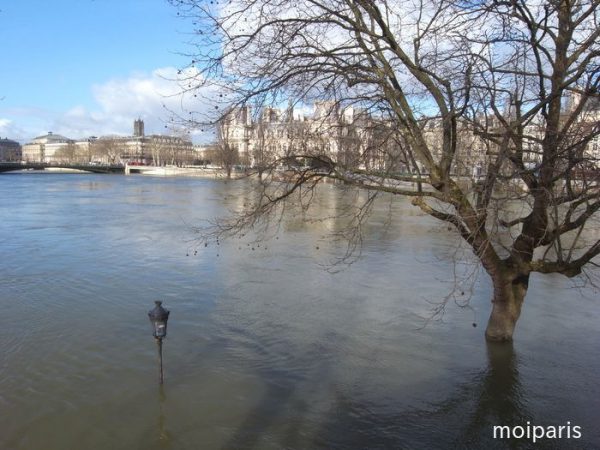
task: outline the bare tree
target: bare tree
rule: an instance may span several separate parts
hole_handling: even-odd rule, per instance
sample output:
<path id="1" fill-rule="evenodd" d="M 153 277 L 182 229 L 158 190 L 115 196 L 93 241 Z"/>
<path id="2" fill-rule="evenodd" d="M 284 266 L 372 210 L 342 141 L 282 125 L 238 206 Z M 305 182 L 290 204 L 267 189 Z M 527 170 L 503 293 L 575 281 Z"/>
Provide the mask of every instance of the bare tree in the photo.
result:
<path id="1" fill-rule="evenodd" d="M 275 148 L 276 143 L 273 134 L 273 128 L 265 117 L 265 110 L 260 114 L 256 123 L 252 129 L 253 138 L 252 157 L 250 164 L 255 170 L 258 176 L 262 180 L 263 172 L 270 169 L 273 162 L 277 157 L 277 152 Z M 286 135 L 286 140 L 290 140 L 288 136 L 291 131 L 287 123 L 283 123 L 283 129 Z"/>
<path id="2" fill-rule="evenodd" d="M 119 162 L 121 156 L 127 152 L 127 147 L 125 143 L 118 139 L 106 138 L 101 138 L 91 142 L 91 151 L 95 158 L 105 161 L 109 164 L 115 164 Z"/>
<path id="3" fill-rule="evenodd" d="M 159 166 L 164 165 L 167 156 L 166 145 L 164 141 L 160 139 L 150 139 L 148 143 L 148 147 L 152 158 L 152 164 L 155 166 Z"/>
<path id="4" fill-rule="evenodd" d="M 238 163 L 239 159 L 239 153 L 238 148 L 232 144 L 230 137 L 229 139 L 230 133 L 231 125 L 227 117 L 220 122 L 217 128 L 217 140 L 216 153 L 213 157 L 213 162 L 220 165 L 226 172 L 227 178 L 231 178 L 231 176 L 234 165 Z"/>
<path id="5" fill-rule="evenodd" d="M 77 162 L 77 146 L 73 143 L 67 143 L 56 150 L 53 158 L 55 162 L 68 163 L 73 163 Z"/>
<path id="6" fill-rule="evenodd" d="M 154 135 L 150 136 L 146 139 L 146 143 L 150 148 L 153 155 L 156 153 L 159 157 L 160 161 L 169 165 L 182 166 L 186 164 L 190 164 L 193 160 L 193 148 L 191 142 L 182 130 L 177 129 L 173 129 L 170 136 Z"/>
<path id="7" fill-rule="evenodd" d="M 231 224 L 228 232 L 255 224 L 260 216 L 276 211 L 278 204 L 327 177 L 377 193 L 384 192 L 413 197 L 413 204 L 428 214 L 451 225 L 481 263 L 493 282 L 493 308 L 485 335 L 490 340 L 511 340 L 527 290 L 531 272 L 558 273 L 571 277 L 580 275 L 585 267 L 596 266 L 600 245 L 596 232 L 600 197 L 598 170 L 588 145 L 598 139 L 598 106 L 600 35 L 598 0 L 421 0 L 413 3 L 396 0 L 238 0 L 210 3 L 197 0 L 170 0 L 186 16 L 202 26 L 192 63 L 201 72 L 188 80 L 191 92 L 209 85 L 232 105 L 279 104 L 289 98 L 306 102 L 329 99 L 339 108 L 354 104 L 391 127 L 400 147 L 396 147 L 416 176 L 401 174 L 393 164 L 388 170 L 372 170 L 364 159 L 348 165 L 333 152 L 311 151 L 281 156 L 313 160 L 312 169 L 303 168 L 288 186 L 262 184 L 264 195 Z M 460 178 L 476 158 L 483 167 L 474 192 Z M 468 130 L 472 139 L 462 137 Z"/>

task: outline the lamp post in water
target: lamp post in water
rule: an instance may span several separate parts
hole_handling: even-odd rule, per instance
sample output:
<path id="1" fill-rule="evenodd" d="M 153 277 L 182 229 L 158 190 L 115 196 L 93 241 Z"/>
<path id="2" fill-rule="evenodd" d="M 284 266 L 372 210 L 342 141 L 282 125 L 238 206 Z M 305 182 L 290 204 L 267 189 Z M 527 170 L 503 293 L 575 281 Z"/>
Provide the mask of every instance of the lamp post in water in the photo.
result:
<path id="1" fill-rule="evenodd" d="M 160 372 L 159 379 L 159 383 L 163 385 L 163 375 L 162 352 L 162 339 L 166 337 L 167 331 L 167 323 L 170 312 L 162 307 L 162 301 L 155 301 L 155 306 L 148 314 L 151 323 L 153 327 L 153 336 L 154 336 L 158 346 L 159 362 Z"/>

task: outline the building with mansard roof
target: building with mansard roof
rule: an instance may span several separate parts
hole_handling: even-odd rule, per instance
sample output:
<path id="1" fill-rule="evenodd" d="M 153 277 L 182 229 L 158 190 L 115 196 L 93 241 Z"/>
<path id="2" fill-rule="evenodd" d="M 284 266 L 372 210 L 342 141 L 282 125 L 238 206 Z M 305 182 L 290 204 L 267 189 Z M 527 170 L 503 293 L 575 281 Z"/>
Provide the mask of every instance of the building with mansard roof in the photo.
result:
<path id="1" fill-rule="evenodd" d="M 0 161 L 9 162 L 21 161 L 22 153 L 22 149 L 20 144 L 16 141 L 6 138 L 0 138 Z"/>
<path id="2" fill-rule="evenodd" d="M 268 107 L 254 114 L 250 107 L 233 109 L 218 125 L 218 146 L 226 145 L 237 154 L 239 165 L 259 168 L 279 159 L 283 161 L 289 155 L 323 156 L 347 165 L 370 169 L 403 171 L 408 169 L 402 154 L 396 131 L 386 122 L 373 116 L 363 109 L 354 107 L 341 108 L 335 101 L 322 101 L 314 103 L 312 112 L 298 115 L 290 105 L 287 109 Z M 302 157 L 293 163 L 303 164 Z"/>
<path id="3" fill-rule="evenodd" d="M 55 154 L 59 149 L 75 142 L 74 140 L 53 132 L 49 132 L 45 135 L 39 136 L 35 138 L 30 142 L 24 145 L 22 151 L 22 160 L 29 162 L 50 162 L 55 160 Z"/>
<path id="4" fill-rule="evenodd" d="M 314 103 L 312 113 L 306 114 L 295 114 L 293 108 L 282 109 L 267 107 L 255 112 L 249 106 L 232 109 L 218 124 L 217 135 L 218 141 L 212 153 L 218 153 L 224 145 L 237 156 L 237 165 L 259 168 L 278 160 L 284 161 L 287 155 L 323 155 L 347 167 L 363 169 L 408 172 L 423 169 L 417 161 L 407 161 L 409 144 L 390 122 L 375 116 L 363 109 L 351 106 L 343 108 L 333 101 L 323 101 Z M 453 161 L 452 173 L 459 176 L 479 177 L 483 175 L 491 157 L 498 151 L 494 143 L 484 137 L 475 129 L 477 122 L 459 121 L 457 125 L 458 143 Z M 585 108 L 571 132 L 593 137 L 581 149 L 585 158 L 597 168 L 600 164 L 600 97 L 594 96 L 587 100 Z M 534 118 L 523 127 L 523 162 L 526 168 L 533 169 L 541 164 L 542 154 L 541 145 L 545 131 L 543 124 L 538 118 Z M 435 160 L 440 160 L 443 152 L 443 128 L 440 118 L 425 118 L 420 123 L 421 131 Z M 576 96 L 566 101 L 565 113 L 576 107 L 580 99 Z M 497 118 L 486 124 L 483 117 L 484 124 L 489 130 L 502 129 Z M 511 112 L 509 107 L 505 113 L 510 117 Z"/>

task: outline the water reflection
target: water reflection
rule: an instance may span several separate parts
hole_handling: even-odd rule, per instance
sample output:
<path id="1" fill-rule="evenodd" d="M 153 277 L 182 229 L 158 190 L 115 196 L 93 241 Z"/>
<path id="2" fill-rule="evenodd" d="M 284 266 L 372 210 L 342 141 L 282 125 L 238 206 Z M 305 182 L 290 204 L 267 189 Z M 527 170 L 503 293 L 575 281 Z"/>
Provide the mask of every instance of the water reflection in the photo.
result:
<path id="1" fill-rule="evenodd" d="M 295 402 L 294 397 L 296 387 L 287 385 L 281 386 L 269 383 L 258 404 L 249 413 L 225 444 L 223 449 L 245 449 L 264 448 L 273 438 L 272 430 L 277 427 L 278 423 L 290 408 L 290 402 Z M 297 448 L 290 444 L 290 437 L 294 436 L 300 427 L 301 418 L 306 409 L 306 405 L 296 403 L 294 407 L 297 414 L 293 420 L 286 424 L 287 432 L 282 436 L 277 436 L 277 442 L 285 448 Z"/>
<path id="2" fill-rule="evenodd" d="M 526 448 L 525 443 L 492 441 L 492 425 L 557 424 L 568 420 L 583 426 L 586 448 L 598 447 L 600 436 L 593 426 L 598 409 L 598 355 L 598 310 L 596 300 L 581 300 L 558 278 L 535 278 L 514 351 L 512 346 L 485 346 L 482 327 L 471 328 L 472 313 L 449 305 L 445 322 L 418 329 L 430 306 L 424 299 L 443 298 L 449 288 L 440 281 L 456 275 L 445 257 L 457 244 L 454 236 L 419 216 L 404 200 L 382 198 L 365 227 L 363 259 L 335 276 L 317 267 L 345 250 L 337 242 L 320 240 L 325 233 L 342 229 L 344 224 L 333 220 L 307 224 L 285 216 L 278 238 L 253 250 L 243 241 L 226 242 L 189 252 L 190 226 L 223 213 L 223 198 L 233 207 L 252 199 L 252 192 L 241 185 L 196 180 L 90 176 L 65 177 L 0 177 L 3 252 L 0 303 L 4 321 L 0 331 L 0 449 L 29 450 L 80 448 L 95 450 L 234 448 L 278 449 L 385 448 L 431 449 L 464 448 Z M 146 312 L 149 298 L 164 297 L 177 312 L 169 342 L 166 385 L 161 389 L 156 382 L 156 349 L 148 340 Z M 361 200 L 327 185 L 315 213 L 326 216 L 357 205 Z M 485 320 L 489 303 L 489 284 L 478 284 L 472 302 L 478 320 Z M 112 334 L 102 326 L 110 321 Z"/>
<path id="3" fill-rule="evenodd" d="M 499 425 L 514 426 L 519 425 L 524 426 L 531 417 L 527 407 L 519 377 L 518 364 L 518 359 L 512 343 L 487 343 L 488 368 L 484 373 L 474 379 L 469 388 L 473 388 L 475 404 L 469 414 L 463 429 L 456 440 L 456 444 L 462 443 L 476 445 L 493 445 L 493 425 Z M 497 445 L 510 445 L 510 448 L 524 448 L 528 443 L 521 440 L 510 440 Z"/>
<path id="4" fill-rule="evenodd" d="M 526 440 L 493 440 L 493 425 L 524 426 L 531 419 L 519 377 L 518 358 L 511 344 L 489 344 L 487 348 L 488 368 L 459 383 L 459 388 L 442 401 L 432 403 L 429 407 L 401 412 L 391 412 L 381 414 L 376 405 L 368 402 L 358 402 L 342 390 L 337 390 L 334 403 L 330 408 L 329 413 L 313 436 L 311 447 L 320 448 L 393 448 L 464 449 L 497 448 L 526 449 L 533 445 Z M 555 448 L 552 443 L 538 444 L 535 448 Z M 286 442 L 292 449 L 297 442 Z"/>
<path id="5" fill-rule="evenodd" d="M 159 385 L 159 397 L 158 401 L 159 405 L 158 428 L 158 440 L 161 449 L 167 450 L 172 448 L 172 438 L 170 433 L 167 428 L 166 424 L 165 407 L 166 397 L 164 385 Z"/>
<path id="6" fill-rule="evenodd" d="M 524 440 L 512 440 L 494 441 L 493 436 L 493 425 L 524 426 L 531 419 L 519 377 L 518 358 L 511 344 L 489 344 L 487 348 L 488 365 L 486 369 L 460 382 L 457 389 L 440 402 L 434 402 L 428 407 L 398 412 L 391 397 L 388 408 L 361 397 L 359 385 L 354 393 L 333 382 L 331 376 L 321 372 L 322 377 L 290 383 L 270 383 L 256 406 L 251 410 L 223 448 L 231 449 L 286 448 L 409 448 L 447 449 L 452 448 L 529 448 L 531 443 Z M 324 390 L 334 390 L 323 414 L 315 415 L 316 406 L 310 402 L 320 402 L 312 394 L 320 389 L 319 383 L 325 383 Z M 270 373 L 263 373 L 263 380 L 280 380 L 285 377 Z M 554 448 L 552 443 L 543 444 L 536 448 Z"/>

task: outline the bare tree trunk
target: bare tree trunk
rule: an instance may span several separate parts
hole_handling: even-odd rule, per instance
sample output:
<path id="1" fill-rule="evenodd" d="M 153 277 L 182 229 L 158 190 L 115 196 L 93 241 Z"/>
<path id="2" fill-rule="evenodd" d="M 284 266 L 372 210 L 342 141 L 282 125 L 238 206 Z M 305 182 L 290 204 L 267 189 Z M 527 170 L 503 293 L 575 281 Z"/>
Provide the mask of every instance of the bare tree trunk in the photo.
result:
<path id="1" fill-rule="evenodd" d="M 486 331 L 486 337 L 488 341 L 500 341 L 504 342 L 511 341 L 516 324 L 520 316 L 522 305 L 527 292 L 529 275 L 510 272 L 496 275 L 492 277 L 494 288 L 494 292 L 492 302 L 493 308 L 488 323 Z"/>

